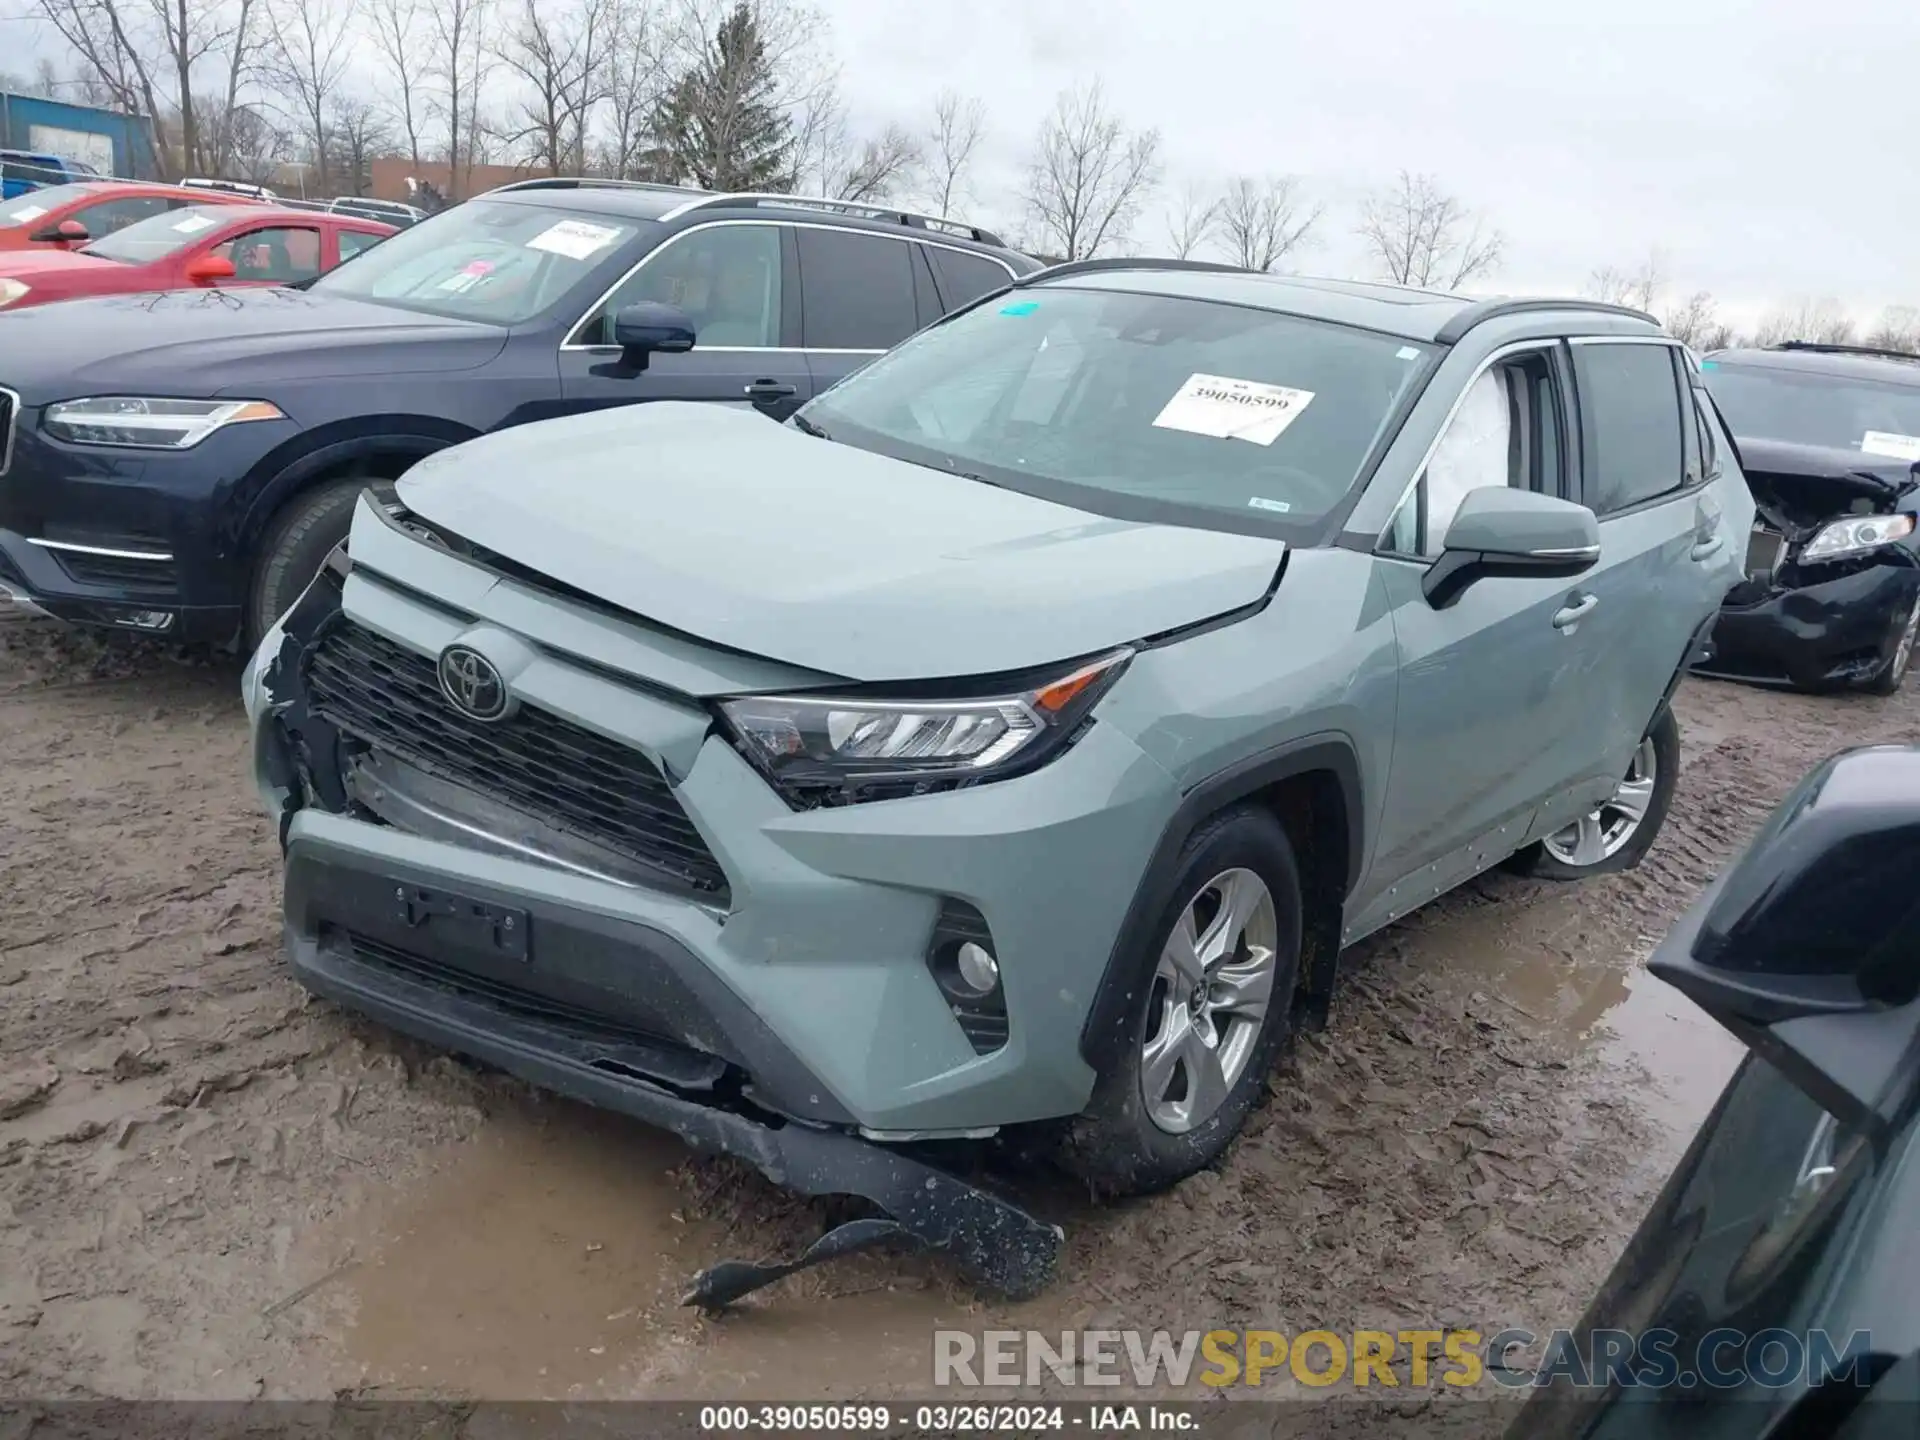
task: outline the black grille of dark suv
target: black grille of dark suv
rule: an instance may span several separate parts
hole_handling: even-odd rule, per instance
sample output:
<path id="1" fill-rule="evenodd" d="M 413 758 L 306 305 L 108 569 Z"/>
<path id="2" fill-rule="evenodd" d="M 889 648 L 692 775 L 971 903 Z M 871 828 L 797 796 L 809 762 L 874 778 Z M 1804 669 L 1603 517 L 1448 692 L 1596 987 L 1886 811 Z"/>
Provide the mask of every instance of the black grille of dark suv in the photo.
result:
<path id="1" fill-rule="evenodd" d="M 484 723 L 462 715 L 447 702 L 438 685 L 435 661 L 343 619 L 332 625 L 311 653 L 305 676 L 311 709 L 335 728 L 396 757 L 509 804 L 559 828 L 612 849 L 710 896 L 725 895 L 726 877 L 656 766 L 643 754 L 550 713 L 525 704 L 508 720 Z"/>

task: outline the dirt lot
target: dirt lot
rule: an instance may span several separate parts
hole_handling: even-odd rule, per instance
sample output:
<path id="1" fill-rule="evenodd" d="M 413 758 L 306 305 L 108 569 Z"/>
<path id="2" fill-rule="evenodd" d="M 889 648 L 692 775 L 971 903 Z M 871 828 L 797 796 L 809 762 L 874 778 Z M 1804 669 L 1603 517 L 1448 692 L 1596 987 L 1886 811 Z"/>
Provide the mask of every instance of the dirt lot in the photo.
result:
<path id="1" fill-rule="evenodd" d="M 1022 1308 L 984 1304 L 933 1259 L 876 1255 L 809 1273 L 706 1323 L 675 1304 L 685 1278 L 712 1259 L 773 1253 L 812 1237 L 822 1215 L 731 1165 L 693 1159 L 671 1139 L 440 1058 L 302 996 L 278 962 L 277 852 L 248 785 L 235 669 L 0 616 L 0 1396 L 839 1397 L 925 1392 L 933 1327 L 1481 1326 L 1546 1328 L 1573 1320 L 1733 1063 L 1735 1048 L 1717 1029 L 1638 969 L 1652 941 L 1791 782 L 1827 751 L 1868 740 L 1920 740 L 1920 700 L 1806 699 L 1690 682 L 1681 699 L 1687 761 L 1667 830 L 1641 870 L 1578 889 L 1491 875 L 1361 947 L 1329 1031 L 1302 1044 L 1226 1166 L 1154 1201 L 1096 1211 L 1064 1185 L 1035 1182 L 1032 1203 L 1067 1226 L 1071 1244 L 1056 1288 Z"/>

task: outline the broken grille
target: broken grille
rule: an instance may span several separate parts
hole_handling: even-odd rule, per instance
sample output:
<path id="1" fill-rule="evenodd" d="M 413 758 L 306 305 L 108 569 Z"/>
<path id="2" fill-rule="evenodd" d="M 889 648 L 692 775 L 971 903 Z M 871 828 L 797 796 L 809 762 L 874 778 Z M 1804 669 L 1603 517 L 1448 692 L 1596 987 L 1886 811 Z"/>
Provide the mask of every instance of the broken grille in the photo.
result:
<path id="1" fill-rule="evenodd" d="M 439 690 L 435 661 L 343 619 L 332 626 L 311 653 L 304 671 L 311 709 L 341 732 L 429 772 L 470 787 L 556 827 L 622 854 L 708 897 L 725 898 L 728 886 L 723 871 L 658 769 L 643 753 L 527 704 L 504 722 L 482 722 L 457 712 Z"/>

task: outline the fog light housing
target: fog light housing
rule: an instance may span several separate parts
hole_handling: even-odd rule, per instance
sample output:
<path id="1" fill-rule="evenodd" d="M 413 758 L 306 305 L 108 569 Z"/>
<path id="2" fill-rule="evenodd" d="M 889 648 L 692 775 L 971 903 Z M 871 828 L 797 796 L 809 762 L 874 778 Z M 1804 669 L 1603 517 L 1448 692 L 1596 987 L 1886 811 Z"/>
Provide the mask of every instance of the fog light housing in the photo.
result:
<path id="1" fill-rule="evenodd" d="M 138 609 L 115 609 L 110 611 L 114 624 L 148 632 L 163 632 L 171 628 L 174 622 L 174 613 L 169 611 Z"/>
<path id="2" fill-rule="evenodd" d="M 998 961 L 984 916 L 972 904 L 948 897 L 944 902 L 927 950 L 928 967 L 956 1021 L 977 1053 L 988 1054 L 1005 1046 L 1010 1030 Z"/>

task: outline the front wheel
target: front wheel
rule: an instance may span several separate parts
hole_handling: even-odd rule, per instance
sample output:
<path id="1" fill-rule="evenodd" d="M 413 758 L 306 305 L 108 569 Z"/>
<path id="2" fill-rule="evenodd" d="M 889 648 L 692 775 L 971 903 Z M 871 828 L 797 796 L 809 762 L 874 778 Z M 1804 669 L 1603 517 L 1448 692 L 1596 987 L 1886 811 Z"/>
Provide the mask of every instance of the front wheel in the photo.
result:
<path id="1" fill-rule="evenodd" d="M 1679 769 L 1679 726 L 1670 707 L 1665 707 L 1640 743 L 1613 794 L 1596 809 L 1514 856 L 1515 870 L 1547 879 L 1577 880 L 1637 867 L 1659 832 L 1672 801 Z"/>
<path id="2" fill-rule="evenodd" d="M 1900 690 L 1910 668 L 1920 630 L 1920 593 L 1916 593 L 1913 603 L 1903 618 L 1897 622 L 1899 627 L 1887 659 L 1880 670 L 1861 687 L 1869 693 L 1890 696 Z"/>
<path id="3" fill-rule="evenodd" d="M 1106 1195 L 1138 1195 L 1162 1189 L 1217 1161 L 1244 1123 L 1291 1028 L 1301 951 L 1302 907 L 1298 868 L 1286 831 L 1270 813 L 1249 806 L 1224 812 L 1199 828 L 1182 849 L 1172 901 L 1156 921 L 1155 943 L 1133 987 L 1136 998 L 1123 1037 L 1086 1110 L 1067 1127 L 1062 1162 Z"/>
<path id="4" fill-rule="evenodd" d="M 370 486 L 384 503 L 392 503 L 397 495 L 392 483 L 363 476 L 355 476 L 328 482 L 294 497 L 270 522 L 257 554 L 246 614 L 245 647 L 250 651 L 273 625 L 294 605 L 336 546 L 346 539 L 359 495 Z"/>

